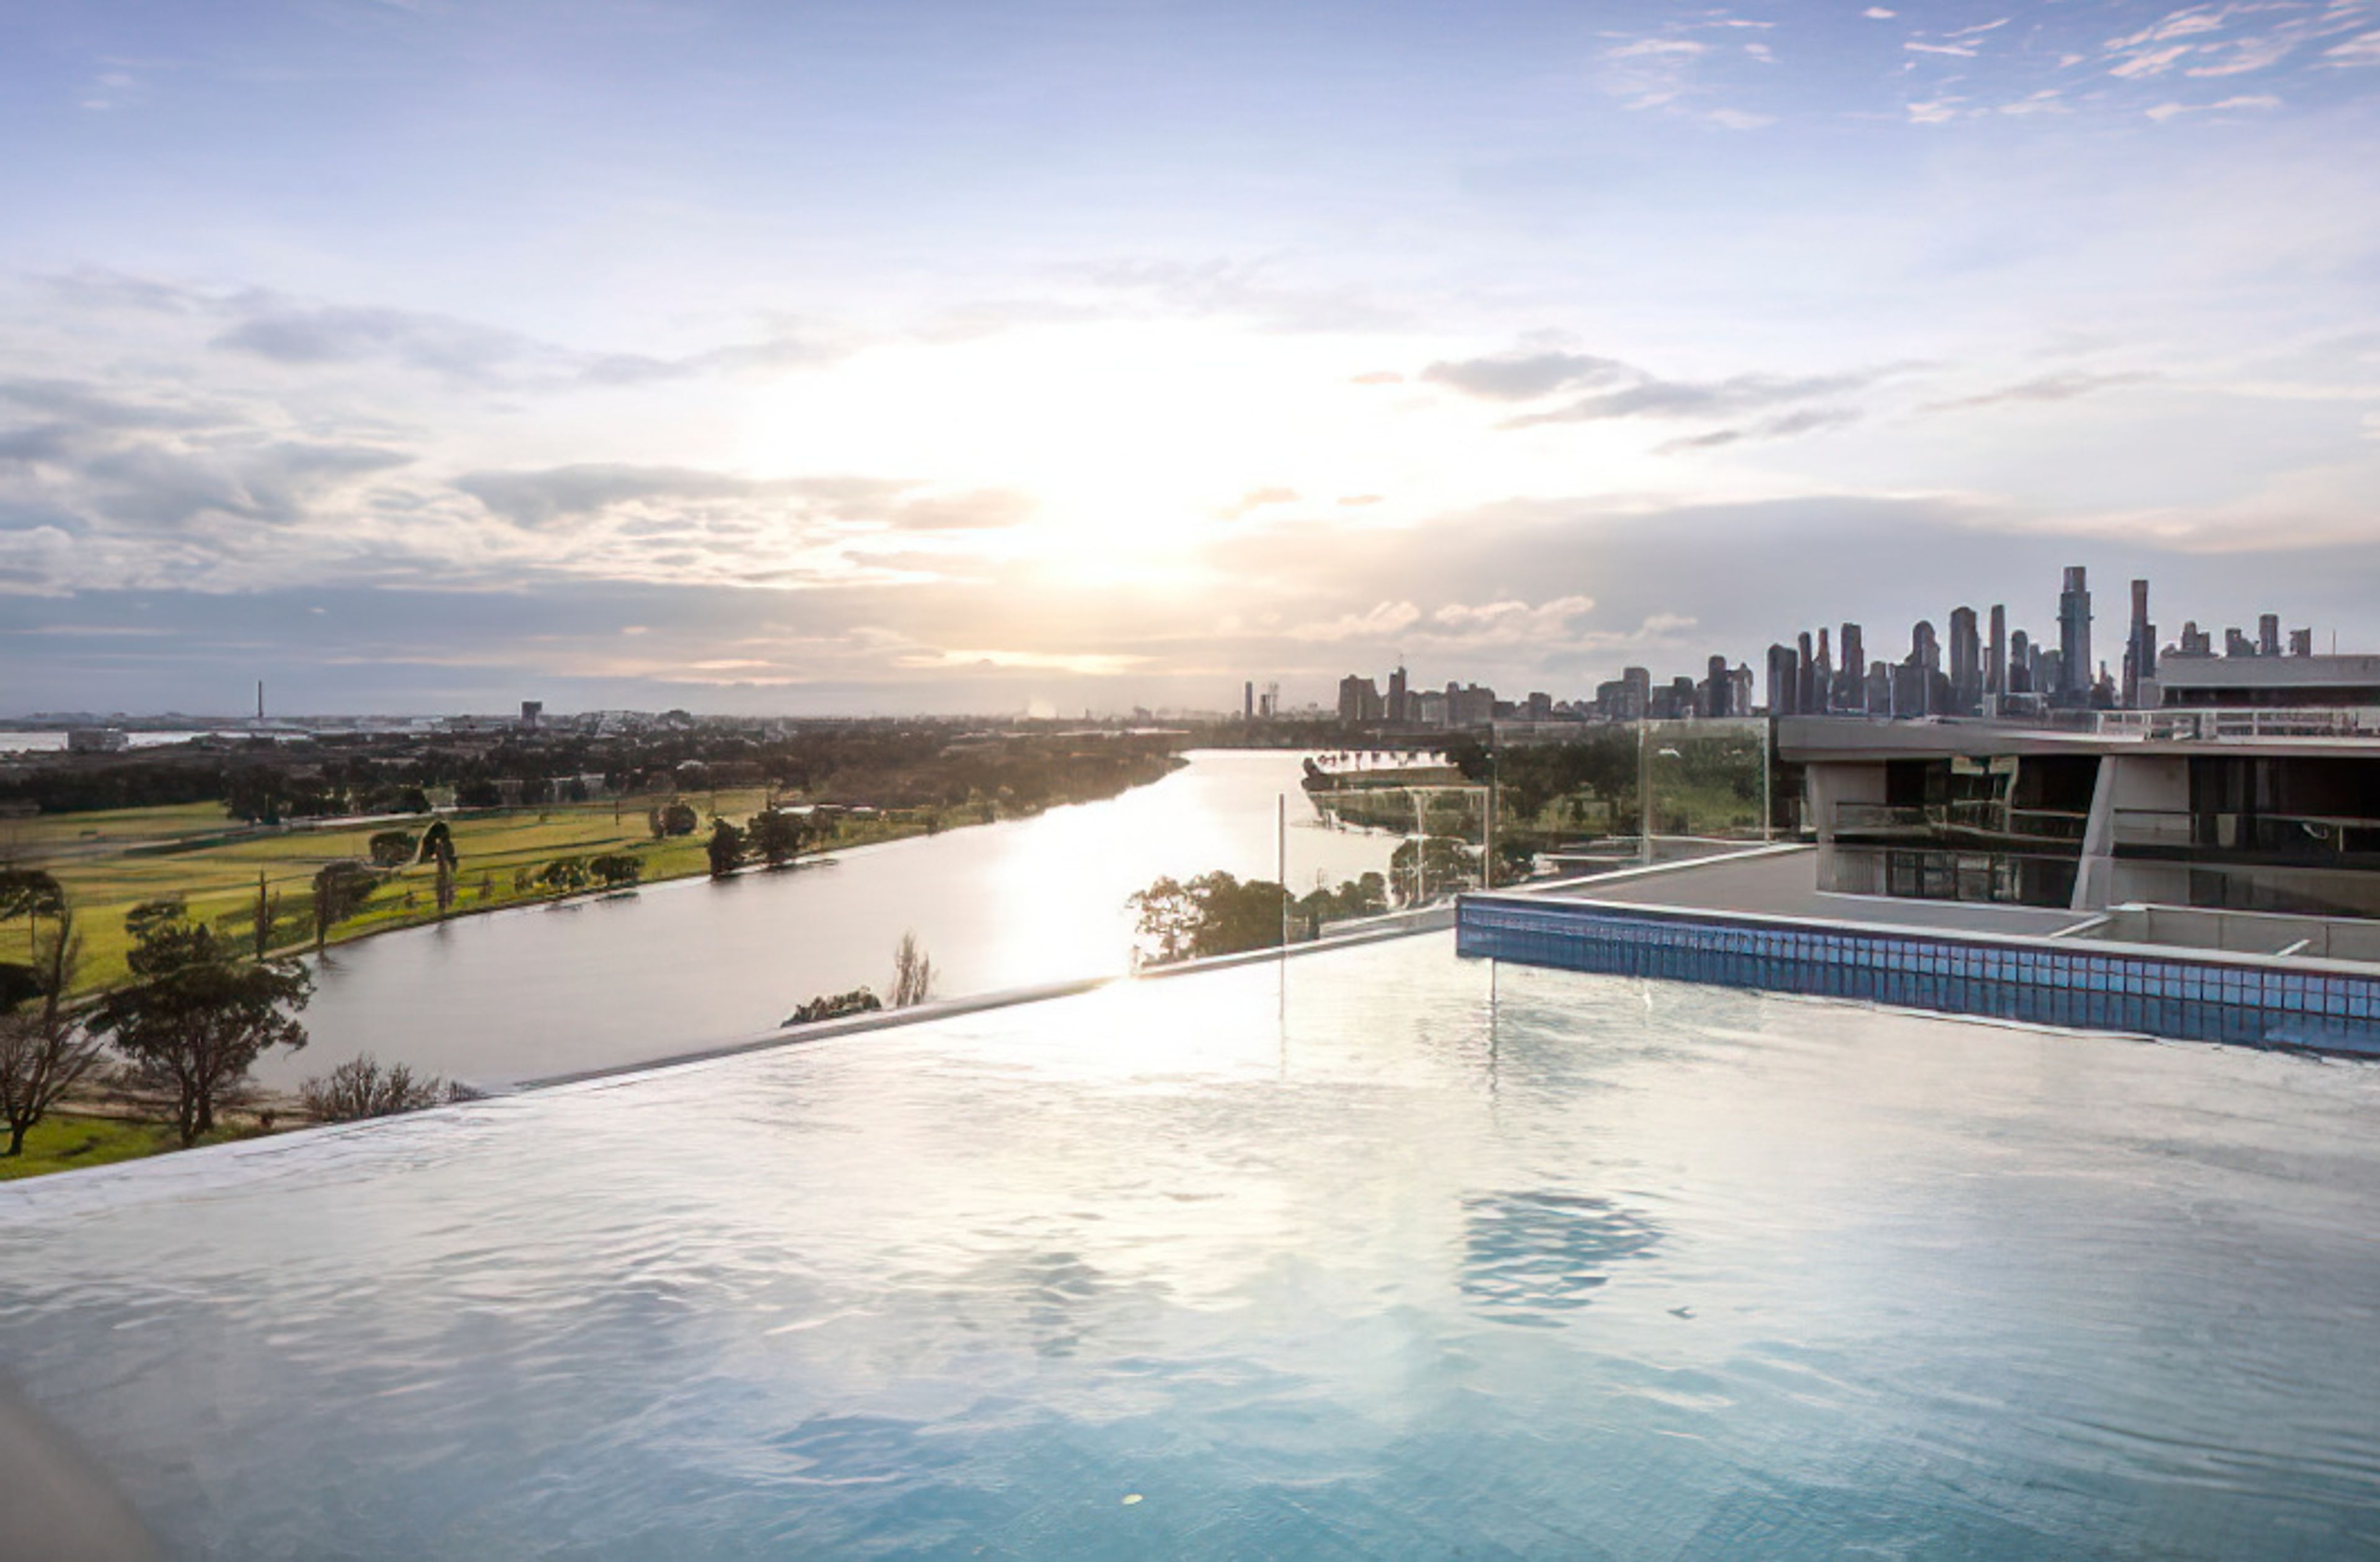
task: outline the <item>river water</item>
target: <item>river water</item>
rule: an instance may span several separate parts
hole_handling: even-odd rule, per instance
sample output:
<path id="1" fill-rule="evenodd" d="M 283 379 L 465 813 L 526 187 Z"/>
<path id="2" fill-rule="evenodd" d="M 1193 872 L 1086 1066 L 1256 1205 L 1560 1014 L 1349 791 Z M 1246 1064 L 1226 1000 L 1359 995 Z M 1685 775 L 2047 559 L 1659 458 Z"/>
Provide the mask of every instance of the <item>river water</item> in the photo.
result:
<path id="1" fill-rule="evenodd" d="M 1392 836 L 1324 827 L 1298 789 L 1299 752 L 1199 750 L 1172 776 L 1106 801 L 1065 807 L 1026 819 L 837 853 L 788 870 L 648 886 L 628 895 L 503 911 L 370 938 L 324 957 L 305 1020 L 312 1041 L 301 1053 L 268 1058 L 256 1071 L 261 1083 L 283 1090 L 364 1052 L 481 1086 L 644 1062 L 765 1031 L 807 998 L 866 984 L 885 992 L 900 935 L 914 930 L 936 966 L 938 998 L 1128 970 L 1134 932 L 1125 898 L 1163 874 L 1184 878 L 1218 868 L 1244 877 L 1274 877 L 1278 800 L 1288 797 L 1289 883 L 1300 892 L 1387 866 Z"/>

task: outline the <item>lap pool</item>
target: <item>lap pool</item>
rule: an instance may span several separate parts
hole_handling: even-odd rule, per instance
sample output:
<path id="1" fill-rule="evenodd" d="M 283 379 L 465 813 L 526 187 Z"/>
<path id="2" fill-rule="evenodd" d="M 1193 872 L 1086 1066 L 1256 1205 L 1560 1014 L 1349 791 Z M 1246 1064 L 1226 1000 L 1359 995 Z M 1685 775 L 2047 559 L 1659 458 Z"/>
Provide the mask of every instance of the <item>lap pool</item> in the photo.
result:
<path id="1" fill-rule="evenodd" d="M 2380 1547 L 2380 1068 L 2363 1062 L 1974 1023 L 1756 993 L 1464 960 L 1439 934 L 1099 993 L 0 1190 L 0 1376 L 82 1443 L 174 1554 L 202 1556 L 2349 1556 Z"/>

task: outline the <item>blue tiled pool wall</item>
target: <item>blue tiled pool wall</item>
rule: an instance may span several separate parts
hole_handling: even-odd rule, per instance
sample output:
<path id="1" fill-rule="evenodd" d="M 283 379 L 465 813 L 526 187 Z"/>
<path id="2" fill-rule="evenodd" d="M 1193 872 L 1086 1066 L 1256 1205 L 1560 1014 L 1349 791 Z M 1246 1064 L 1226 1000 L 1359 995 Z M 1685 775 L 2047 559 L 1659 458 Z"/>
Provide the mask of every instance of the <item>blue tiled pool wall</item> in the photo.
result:
<path id="1" fill-rule="evenodd" d="M 2380 1054 L 2380 980 L 2109 952 L 1834 927 L 1807 929 L 1706 917 L 1640 912 L 1577 903 L 1532 905 L 1464 900 L 1458 915 L 1459 953 L 1557 968 L 1864 1000 L 1924 1009 L 2078 1028 L 2117 1030 L 2174 1038 Z"/>

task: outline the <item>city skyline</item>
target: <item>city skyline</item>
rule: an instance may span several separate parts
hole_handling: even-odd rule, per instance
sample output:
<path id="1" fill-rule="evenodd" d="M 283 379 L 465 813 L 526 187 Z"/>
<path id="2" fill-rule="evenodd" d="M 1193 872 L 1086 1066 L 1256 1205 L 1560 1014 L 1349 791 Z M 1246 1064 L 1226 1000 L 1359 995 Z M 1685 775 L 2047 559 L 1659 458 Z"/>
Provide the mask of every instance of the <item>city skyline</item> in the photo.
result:
<path id="1" fill-rule="evenodd" d="M 2080 558 L 2101 579 L 2155 578 L 2171 623 L 2244 596 L 2380 646 L 2380 328 L 2367 280 L 2380 244 L 2380 174 L 2365 157 L 2380 68 L 2380 8 L 1754 7 L 1652 17 L 1633 6 L 1278 12 L 1162 5 L 1097 16 L 1048 7 L 410 7 L 335 2 L 157 12 L 107 3 L 12 18 L 0 68 L 0 646 L 8 709 L 238 711 L 260 676 L 294 709 L 424 712 L 512 704 L 812 714 L 1228 707 L 1252 674 L 1320 702 L 1350 665 L 1439 665 L 1497 688 L 1585 690 L 1631 664 L 1694 670 L 1714 647 L 1751 662 L 1785 623 L 1907 621 L 1900 602 L 1949 579 L 1981 610 Z"/>

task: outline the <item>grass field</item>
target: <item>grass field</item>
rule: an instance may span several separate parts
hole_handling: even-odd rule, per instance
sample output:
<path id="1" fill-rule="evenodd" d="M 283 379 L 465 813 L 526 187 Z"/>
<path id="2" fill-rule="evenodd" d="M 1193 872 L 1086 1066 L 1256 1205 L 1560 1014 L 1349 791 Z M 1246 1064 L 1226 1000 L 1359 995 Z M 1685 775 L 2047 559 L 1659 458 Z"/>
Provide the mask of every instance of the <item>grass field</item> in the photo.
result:
<path id="1" fill-rule="evenodd" d="M 0 1156 L 0 1181 L 140 1158 L 179 1147 L 176 1133 L 169 1125 L 106 1117 L 55 1115 L 34 1127 L 28 1135 L 23 1154 L 15 1157 Z M 218 1133 L 200 1141 L 212 1142 L 236 1134 Z"/>
<path id="2" fill-rule="evenodd" d="M 419 826 L 419 820 L 332 828 L 247 829 L 225 818 L 220 804 L 197 804 L 12 820 L 0 826 L 0 851 L 21 865 L 46 869 L 60 881 L 77 914 L 86 947 L 77 990 L 98 991 L 127 979 L 125 913 L 144 900 L 179 895 L 192 915 L 246 947 L 252 936 L 259 874 L 279 903 L 271 945 L 289 951 L 311 945 L 311 877 L 327 862 L 368 859 L 370 836 L 382 829 Z M 628 851 L 640 859 L 645 883 L 707 873 L 708 821 L 695 835 L 655 841 L 646 823 L 650 799 L 626 799 L 447 816 L 459 860 L 455 916 L 554 897 L 553 890 L 516 881 L 558 859 Z M 333 942 L 437 919 L 433 869 L 423 865 L 388 875 L 361 913 L 333 929 Z M 975 821 L 976 812 L 918 810 L 838 820 L 831 835 L 806 849 L 852 847 Z M 701 795 L 698 805 L 739 823 L 766 805 L 766 793 L 754 789 Z M 22 924 L 0 929 L 0 959 L 21 959 Z"/>

